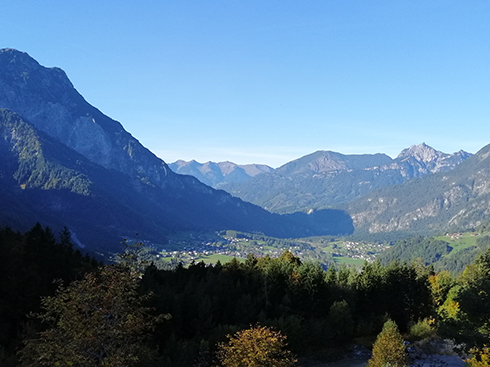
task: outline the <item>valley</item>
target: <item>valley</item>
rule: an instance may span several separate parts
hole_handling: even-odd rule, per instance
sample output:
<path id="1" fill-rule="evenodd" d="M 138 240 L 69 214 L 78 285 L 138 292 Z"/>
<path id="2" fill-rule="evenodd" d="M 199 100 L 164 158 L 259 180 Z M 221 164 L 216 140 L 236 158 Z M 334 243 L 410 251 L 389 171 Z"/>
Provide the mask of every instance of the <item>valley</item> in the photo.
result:
<path id="1" fill-rule="evenodd" d="M 330 151 L 318 151 L 275 168 L 260 164 L 178 162 L 169 165 L 142 145 L 117 122 L 87 103 L 60 69 L 43 67 L 25 53 L 5 48 L 0 51 L 0 253 L 8 261 L 0 264 L 6 280 L 0 282 L 0 293 L 5 294 L 0 313 L 0 325 L 6 325 L 0 337 L 0 362 L 15 367 L 17 350 L 21 349 L 23 361 L 45 351 L 41 339 L 30 345 L 20 331 L 28 312 L 45 312 L 43 316 L 76 314 L 90 302 L 79 327 L 73 328 L 73 319 L 52 329 L 35 326 L 44 338 L 77 329 L 136 336 L 122 349 L 117 341 L 116 350 L 134 349 L 135 356 L 142 351 L 141 325 L 148 325 L 149 354 L 139 356 L 174 366 L 189 366 L 202 359 L 207 367 L 224 337 L 258 322 L 278 329 L 290 338 L 292 349 L 303 356 L 331 360 L 348 353 L 349 343 L 365 343 L 369 349 L 388 316 L 397 322 L 407 339 L 420 338 L 420 330 L 434 336 L 433 320 L 438 319 L 440 335 L 447 337 L 458 313 L 453 293 L 457 291 L 465 310 L 472 312 L 460 287 L 472 283 L 455 275 L 486 263 L 485 253 L 490 247 L 490 192 L 489 145 L 473 155 L 462 151 L 451 154 L 440 152 L 424 143 L 406 148 L 394 159 L 384 154 L 346 155 Z M 140 319 L 132 329 L 111 314 L 124 308 L 128 320 Z M 71 338 L 58 336 L 44 347 L 66 350 L 65 341 Z M 74 356 L 85 355 L 85 340 Z M 480 284 L 467 288 L 468 293 L 479 292 Z M 68 285 L 56 288 L 53 277 Z M 467 325 L 457 324 L 463 334 Z"/>
<path id="2" fill-rule="evenodd" d="M 171 240 L 163 249 L 159 246 L 149 245 L 154 251 L 152 261 L 157 263 L 161 261 L 176 264 L 180 262 L 184 265 L 188 265 L 193 262 L 203 262 L 209 264 L 215 264 L 218 260 L 222 263 L 229 261 L 234 258 L 244 261 L 250 253 L 256 257 L 262 257 L 266 256 L 277 257 L 288 250 L 303 261 L 319 262 L 325 269 L 334 265 L 362 266 L 365 261 L 373 262 L 378 254 L 389 248 L 389 245 L 361 241 L 357 241 L 329 236 L 294 239 L 280 239 L 254 234 L 231 231 L 225 231 L 212 236 L 190 234 L 186 240 L 183 235 Z"/>
<path id="3" fill-rule="evenodd" d="M 489 68 L 490 2 L 396 1 L 363 2 L 323 1 L 188 1 L 147 2 L 4 2 L 0 60 L 0 367 L 490 367 L 490 201 Z"/>
<path id="4" fill-rule="evenodd" d="M 360 268 L 366 263 L 373 263 L 377 258 L 387 265 L 394 260 L 405 262 L 421 261 L 427 265 L 433 265 L 436 270 L 450 270 L 454 272 L 462 271 L 480 253 L 490 247 L 490 231 L 485 230 L 452 233 L 431 237 L 423 237 L 417 236 L 399 240 L 370 241 L 349 237 L 322 236 L 293 239 L 280 239 L 256 234 L 233 231 L 223 231 L 213 234 L 191 233 L 182 233 L 170 238 L 167 244 L 142 243 L 146 248 L 145 261 L 155 264 L 158 268 L 169 269 L 181 264 L 186 267 L 199 262 L 209 265 L 224 264 L 234 259 L 244 263 L 248 256 L 277 258 L 285 252 L 290 252 L 304 262 L 318 263 L 325 269 L 332 267 L 338 268 L 342 266 Z M 126 242 L 132 244 L 139 243 L 136 238 Z"/>

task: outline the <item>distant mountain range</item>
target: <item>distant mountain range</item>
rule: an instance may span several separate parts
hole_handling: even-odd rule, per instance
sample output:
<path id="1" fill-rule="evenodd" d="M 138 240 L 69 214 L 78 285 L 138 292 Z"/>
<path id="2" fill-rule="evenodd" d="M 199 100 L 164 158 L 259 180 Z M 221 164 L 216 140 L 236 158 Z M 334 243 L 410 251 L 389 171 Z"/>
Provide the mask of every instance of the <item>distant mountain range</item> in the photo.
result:
<path id="1" fill-rule="evenodd" d="M 78 243 L 103 252 L 118 251 L 122 237 L 163 243 L 169 235 L 185 231 L 205 232 L 226 229 L 260 233 L 276 237 L 298 237 L 358 233 L 376 233 L 397 231 L 425 233 L 455 229 L 468 229 L 490 221 L 490 146 L 486 146 L 474 155 L 461 151 L 452 154 L 442 153 L 423 143 L 403 150 L 395 160 L 384 154 L 346 155 L 329 151 L 318 151 L 288 163 L 276 169 L 263 165 L 237 165 L 231 162 L 205 163 L 177 161 L 169 166 L 144 147 L 116 121 L 106 116 L 83 99 L 60 68 L 44 68 L 24 52 L 4 48 L 0 53 L 0 224 L 26 231 L 37 221 L 58 231 L 65 225 L 70 229 Z M 213 189 L 192 176 L 196 177 L 220 190 Z"/>
<path id="2" fill-rule="evenodd" d="M 170 169 L 179 174 L 192 175 L 207 185 L 211 186 L 218 189 L 222 186 L 231 183 L 241 183 L 261 173 L 271 173 L 274 169 L 266 165 L 255 164 L 241 165 L 226 161 L 217 163 L 213 162 L 200 163 L 195 161 L 196 160 L 188 161 L 179 160 L 169 164 Z"/>
<path id="3" fill-rule="evenodd" d="M 450 171 L 472 155 L 464 151 L 448 154 L 436 150 L 423 143 L 403 150 L 395 160 L 384 154 L 347 155 L 330 151 L 318 151 L 290 162 L 274 170 L 260 174 L 250 175 L 246 179 L 236 180 L 221 180 L 213 186 L 225 190 L 236 196 L 272 211 L 282 213 L 329 208 L 354 200 L 382 187 L 404 183 L 414 178 L 424 177 L 439 172 Z M 219 167 L 219 164 L 208 162 L 206 167 Z M 188 169 L 186 173 L 201 177 L 192 170 Z M 181 168 L 176 171 L 184 173 Z"/>
<path id="4" fill-rule="evenodd" d="M 471 229 L 490 221 L 490 145 L 487 145 L 474 155 L 463 162 L 450 171 L 439 172 L 423 178 L 410 180 L 402 185 L 388 186 L 373 192 L 363 197 L 339 207 L 345 209 L 352 216 L 357 230 L 372 233 L 398 231 L 425 232 L 435 232 L 451 230 Z"/>
<path id="5" fill-rule="evenodd" d="M 116 121 L 111 119 L 86 102 L 73 86 L 64 72 L 58 68 L 44 68 L 27 54 L 13 49 L 1 49 L 0 55 L 0 191 L 2 198 L 0 205 L 0 225 L 8 225 L 21 230 L 28 228 L 37 220 L 58 230 L 64 225 L 68 226 L 82 244 L 89 244 L 93 249 L 116 250 L 122 237 L 135 237 L 137 232 L 140 240 L 149 239 L 155 242 L 165 242 L 165 236 L 180 231 L 211 231 L 223 229 L 233 229 L 251 232 L 258 232 L 277 237 L 294 237 L 311 235 L 349 233 L 353 230 L 351 218 L 339 210 L 317 211 L 310 215 L 299 213 L 283 216 L 275 214 L 203 184 L 193 177 L 172 172 L 166 163 L 144 147 Z"/>

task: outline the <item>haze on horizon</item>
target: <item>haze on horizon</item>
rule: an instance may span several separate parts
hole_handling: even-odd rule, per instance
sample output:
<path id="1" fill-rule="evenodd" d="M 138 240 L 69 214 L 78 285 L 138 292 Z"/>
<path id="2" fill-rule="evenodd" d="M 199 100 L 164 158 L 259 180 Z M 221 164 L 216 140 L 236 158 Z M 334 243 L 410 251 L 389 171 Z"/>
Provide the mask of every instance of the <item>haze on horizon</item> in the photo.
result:
<path id="1" fill-rule="evenodd" d="M 239 164 L 260 163 L 276 167 L 317 150 L 331 150 L 346 154 L 385 153 L 394 158 L 404 148 L 423 142 L 448 154 L 462 149 L 474 153 L 490 141 L 488 126 L 490 111 L 489 69 L 490 2 L 430 1 L 352 3 L 316 0 L 303 3 L 292 1 L 245 2 L 151 1 L 142 6 L 129 0 L 75 3 L 48 1 L 35 3 L 9 2 L 3 4 L 2 47 L 15 48 L 28 53 L 43 65 L 62 67 L 78 91 L 92 104 L 119 122 L 148 148 L 169 163 L 179 159 L 200 161 L 232 161 Z"/>

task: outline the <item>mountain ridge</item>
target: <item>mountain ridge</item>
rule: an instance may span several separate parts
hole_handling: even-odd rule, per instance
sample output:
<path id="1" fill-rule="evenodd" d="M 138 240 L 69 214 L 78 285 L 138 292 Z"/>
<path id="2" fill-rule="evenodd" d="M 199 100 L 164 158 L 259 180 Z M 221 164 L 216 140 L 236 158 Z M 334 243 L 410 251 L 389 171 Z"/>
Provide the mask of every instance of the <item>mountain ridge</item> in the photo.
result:
<path id="1" fill-rule="evenodd" d="M 258 175 L 246 181 L 222 184 L 221 188 L 236 196 L 277 213 L 284 213 L 329 208 L 354 200 L 381 187 L 404 183 L 414 178 L 427 176 L 436 172 L 451 170 L 472 155 L 463 151 L 449 154 L 438 151 L 423 143 L 403 150 L 397 158 L 393 159 L 385 154 L 344 155 L 340 153 L 328 151 L 317 151 L 287 163 L 271 172 Z"/>
<path id="2" fill-rule="evenodd" d="M 424 230 L 434 231 L 468 229 L 474 228 L 490 219 L 490 145 L 487 145 L 450 171 L 440 172 L 399 185 L 379 189 L 362 198 L 347 204 L 338 206 L 349 212 L 352 216 L 357 230 L 372 233 L 409 230 L 413 231 Z"/>
<path id="3" fill-rule="evenodd" d="M 253 164 L 239 165 L 229 161 L 217 162 L 213 162 L 209 161 L 204 163 L 200 163 L 194 160 L 189 161 L 179 160 L 169 164 L 170 169 L 175 172 L 181 174 L 192 175 L 207 185 L 211 186 L 218 189 L 224 184 L 230 183 L 243 182 L 261 173 L 273 172 L 273 168 L 266 165 L 258 164 Z"/>
<path id="4" fill-rule="evenodd" d="M 48 222 L 72 224 L 76 231 L 81 226 L 87 232 L 91 219 L 100 220 L 109 235 L 121 237 L 121 229 L 127 228 L 126 232 L 139 232 L 142 238 L 163 239 L 166 234 L 181 230 L 209 231 L 231 229 L 264 233 L 278 237 L 289 237 L 353 231 L 352 222 L 346 214 L 337 210 L 310 215 L 280 216 L 203 184 L 194 177 L 173 173 L 165 162 L 144 147 L 116 121 L 108 117 L 87 102 L 75 89 L 64 72 L 58 68 L 46 68 L 40 65 L 26 53 L 4 48 L 0 53 L 0 106 L 3 116 L 3 130 L 2 149 L 5 153 L 0 160 L 3 172 L 2 189 L 11 194 L 8 205 L 33 209 L 31 217 L 39 215 L 38 221 L 48 218 Z M 9 118 L 32 130 L 32 142 L 38 145 L 38 149 L 19 152 L 15 150 L 16 129 L 7 128 Z M 87 173 L 87 196 L 56 185 L 63 181 L 59 171 L 74 177 Z M 79 164 L 73 172 L 54 164 L 65 159 L 55 154 L 50 156 L 42 153 L 48 146 L 70 158 L 68 164 Z M 80 209 L 80 218 L 75 217 L 76 212 L 53 209 L 65 205 Z M 22 213 L 16 210 L 17 218 L 11 218 L 14 223 L 22 222 Z M 97 233 L 98 223 L 93 223 L 92 238 Z M 76 227 L 77 221 L 87 220 L 85 225 Z M 31 176 L 38 186 L 29 186 Z M 46 210 L 38 209 L 42 202 Z M 15 177 L 16 170 L 22 173 Z M 21 176 L 28 180 L 23 183 Z"/>

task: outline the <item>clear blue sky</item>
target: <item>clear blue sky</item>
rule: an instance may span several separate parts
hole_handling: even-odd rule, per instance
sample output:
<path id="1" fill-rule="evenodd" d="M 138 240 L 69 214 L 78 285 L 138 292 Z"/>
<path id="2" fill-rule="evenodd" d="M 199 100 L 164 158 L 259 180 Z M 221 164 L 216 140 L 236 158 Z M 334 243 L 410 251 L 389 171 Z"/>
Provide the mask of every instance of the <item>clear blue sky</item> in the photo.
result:
<path id="1" fill-rule="evenodd" d="M 78 91 L 94 106 L 118 121 L 143 144 L 167 162 L 195 159 L 201 162 L 230 160 L 239 163 L 264 163 L 275 167 L 317 150 L 332 150 L 347 154 L 383 152 L 395 157 L 403 148 L 423 142 L 447 153 L 461 149 L 474 152 L 490 142 L 490 1 L 412 0 L 408 1 L 284 0 L 176 0 L 32 1 L 2 0 L 1 45 L 27 52 L 45 66 L 58 66 L 65 70 Z"/>

